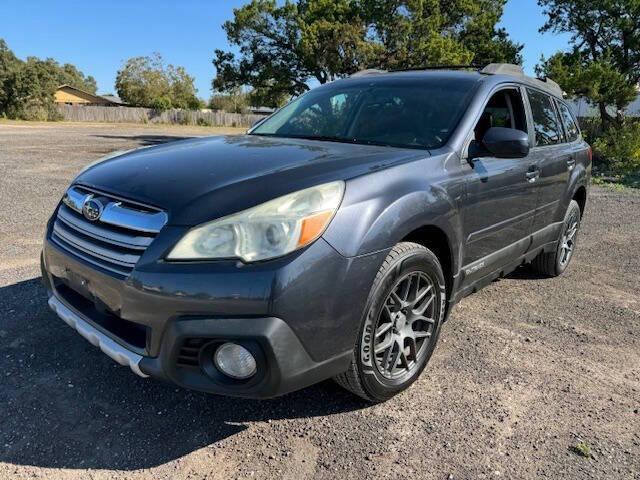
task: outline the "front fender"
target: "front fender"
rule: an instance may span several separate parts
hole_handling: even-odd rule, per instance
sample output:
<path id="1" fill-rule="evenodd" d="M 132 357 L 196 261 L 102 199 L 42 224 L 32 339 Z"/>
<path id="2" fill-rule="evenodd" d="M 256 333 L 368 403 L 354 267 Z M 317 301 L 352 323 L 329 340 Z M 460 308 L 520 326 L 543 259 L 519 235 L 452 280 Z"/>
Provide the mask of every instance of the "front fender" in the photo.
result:
<path id="1" fill-rule="evenodd" d="M 347 184 L 344 199 L 340 209 L 323 237 L 341 254 L 348 257 L 358 256 L 391 248 L 416 229 L 428 225 L 441 229 L 449 239 L 455 271 L 457 270 L 460 229 L 456 203 L 445 186 L 446 173 L 433 163 L 437 160 L 433 158 L 415 162 L 350 180 Z M 440 175 L 429 175 L 425 174 L 430 170 L 442 171 Z"/>

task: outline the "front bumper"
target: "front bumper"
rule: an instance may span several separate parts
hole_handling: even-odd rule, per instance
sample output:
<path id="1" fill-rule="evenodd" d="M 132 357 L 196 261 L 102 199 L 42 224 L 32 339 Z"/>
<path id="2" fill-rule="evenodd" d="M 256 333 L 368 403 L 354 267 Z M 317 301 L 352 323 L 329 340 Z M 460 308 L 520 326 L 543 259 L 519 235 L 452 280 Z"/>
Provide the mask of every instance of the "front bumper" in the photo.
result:
<path id="1" fill-rule="evenodd" d="M 256 398 L 268 398 L 292 391 L 331 377 L 345 370 L 350 361 L 366 299 L 375 275 L 387 252 L 352 258 L 344 258 L 322 239 L 302 251 L 281 259 L 254 265 L 242 265 L 237 262 L 220 262 L 177 264 L 146 260 L 124 279 L 99 270 L 64 251 L 46 238 L 43 253 L 43 278 L 50 295 L 49 304 L 62 319 L 118 363 L 129 366 L 136 374 L 165 380 L 187 388 L 228 395 Z M 250 349 L 258 361 L 258 373 L 246 382 L 233 381 L 221 375 L 212 365 L 212 348 L 225 341 L 235 341 Z"/>
<path id="2" fill-rule="evenodd" d="M 52 293 L 49 298 L 48 303 L 50 308 L 64 321 L 92 344 L 98 347 L 101 351 L 121 365 L 130 367 L 133 372 L 144 378 L 149 377 L 139 368 L 143 357 L 129 350 L 105 334 L 69 307 L 56 295 Z"/>

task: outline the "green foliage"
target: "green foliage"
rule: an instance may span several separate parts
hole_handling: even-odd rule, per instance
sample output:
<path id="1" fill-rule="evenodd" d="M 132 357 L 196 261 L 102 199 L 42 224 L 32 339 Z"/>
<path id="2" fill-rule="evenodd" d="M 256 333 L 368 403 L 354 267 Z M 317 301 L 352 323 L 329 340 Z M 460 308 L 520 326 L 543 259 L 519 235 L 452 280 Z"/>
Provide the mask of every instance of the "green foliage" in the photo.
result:
<path id="1" fill-rule="evenodd" d="M 640 174 L 609 174 L 605 175 L 593 175 L 592 180 L 593 184 L 607 187 L 617 191 L 626 191 L 626 189 L 640 189 Z"/>
<path id="2" fill-rule="evenodd" d="M 620 127 L 607 130 L 604 134 L 593 143 L 593 147 L 596 154 L 603 157 L 607 162 L 611 172 L 619 174 L 623 174 L 640 175 L 640 122 L 625 121 Z"/>
<path id="3" fill-rule="evenodd" d="M 97 89 L 97 84 L 95 78 L 91 76 L 86 76 L 73 65 L 69 64 L 65 64 L 61 67 L 59 67 L 59 73 L 57 74 L 59 85 L 67 84 L 96 95 Z"/>
<path id="4" fill-rule="evenodd" d="M 6 83 L 8 79 L 19 66 L 21 62 L 17 58 L 9 48 L 4 40 L 0 38 L 0 114 L 6 114 L 6 104 L 8 100 L 8 92 Z"/>
<path id="5" fill-rule="evenodd" d="M 34 57 L 30 57 L 18 66 L 5 78 L 4 87 L 6 94 L 4 110 L 9 118 L 28 120 L 48 120 L 55 110 L 53 102 L 53 95 L 59 84 L 55 63 L 51 60 L 41 60 Z"/>
<path id="6" fill-rule="evenodd" d="M 505 0 L 453 0 L 449 1 L 431 0 L 363 0 L 358 2 L 366 12 L 365 17 L 369 31 L 375 32 L 369 38 L 374 44 L 380 46 L 380 55 L 375 66 L 391 69 L 398 69 L 433 65 L 480 64 L 495 62 L 522 63 L 520 53 L 522 46 L 512 42 L 504 29 L 497 29 L 496 25 L 501 18 Z"/>
<path id="7" fill-rule="evenodd" d="M 217 91 L 232 91 L 243 86 L 250 86 L 255 103 L 268 106 L 278 106 L 290 96 L 300 94 L 309 89 L 308 81 L 324 83 L 366 68 L 396 69 L 430 65 L 480 63 L 495 61 L 520 62 L 520 46 L 511 41 L 504 30 L 496 28 L 506 0 L 289 0 L 282 3 L 271 0 L 253 0 L 234 11 L 234 19 L 223 24 L 230 44 L 238 48 L 239 54 L 217 50 L 213 62 L 218 72 L 212 87 Z"/>
<path id="8" fill-rule="evenodd" d="M 583 457 L 587 458 L 591 458 L 592 456 L 591 449 L 590 445 L 586 442 L 578 442 L 572 449 L 574 452 Z"/>
<path id="9" fill-rule="evenodd" d="M 137 106 L 157 108 L 162 110 L 172 108 L 195 109 L 200 108 L 201 103 L 196 94 L 193 77 L 187 74 L 184 68 L 171 65 L 165 65 L 161 56 L 156 53 L 151 56 L 143 57 L 136 57 L 129 59 L 118 73 L 116 80 L 116 88 L 120 97 L 126 102 L 133 106 Z"/>
<path id="10" fill-rule="evenodd" d="M 595 104 L 613 105 L 621 109 L 633 100 L 637 93 L 633 84 L 629 83 L 626 76 L 617 70 L 610 57 L 606 56 L 594 61 L 588 60 L 578 52 L 566 53 L 559 52 L 546 60 L 543 66 L 538 66 L 538 72 L 550 77 L 559 83 L 568 95 L 575 96 L 582 96 L 587 98 Z"/>
<path id="11" fill-rule="evenodd" d="M 162 95 L 152 99 L 150 104 L 146 105 L 154 109 L 162 111 L 167 110 L 172 108 L 172 103 L 170 98 L 166 95 Z"/>
<path id="12" fill-rule="evenodd" d="M 55 90 L 62 84 L 68 84 L 95 94 L 96 86 L 95 78 L 86 76 L 71 64 L 62 65 L 51 59 L 42 60 L 35 57 L 30 57 L 25 61 L 19 60 L 8 47 L 5 41 L 0 38 L 0 114 L 12 118 L 28 120 L 59 120 L 61 116 L 57 111 L 53 102 Z"/>
<path id="13" fill-rule="evenodd" d="M 250 94 L 239 91 L 234 91 L 227 94 L 216 94 L 212 96 L 209 102 L 209 107 L 213 110 L 220 110 L 231 113 L 247 113 L 251 102 Z"/>
<path id="14" fill-rule="evenodd" d="M 636 0 L 611 0 L 595 2 L 591 0 L 539 0 L 539 4 L 545 9 L 548 19 L 540 31 L 571 34 L 571 52 L 558 52 L 548 59 L 542 59 L 542 64 L 537 67 L 538 72 L 556 80 L 567 93 L 584 97 L 599 107 L 602 124 L 605 129 L 622 122 L 622 117 L 615 118 L 607 110 L 607 106 L 612 105 L 620 112 L 635 96 L 634 88 L 640 80 L 640 2 Z"/>

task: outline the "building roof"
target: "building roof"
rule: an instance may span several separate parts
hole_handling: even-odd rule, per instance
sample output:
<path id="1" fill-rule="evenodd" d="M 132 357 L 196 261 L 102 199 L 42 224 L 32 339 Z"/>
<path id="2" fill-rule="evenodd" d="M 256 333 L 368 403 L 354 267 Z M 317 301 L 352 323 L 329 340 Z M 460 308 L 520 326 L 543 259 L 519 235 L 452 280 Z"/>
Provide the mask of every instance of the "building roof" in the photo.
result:
<path id="1" fill-rule="evenodd" d="M 599 111 L 597 106 L 590 103 L 584 98 L 578 98 L 574 99 L 566 100 L 577 117 L 599 117 Z M 625 116 L 632 117 L 640 117 L 640 95 L 638 95 L 635 100 L 630 103 L 625 109 L 624 112 Z M 612 115 L 616 115 L 616 108 L 610 105 L 606 110 Z"/>
<path id="2" fill-rule="evenodd" d="M 115 105 L 123 105 L 125 104 L 120 98 L 113 95 L 99 95 L 88 92 L 84 90 L 68 84 L 63 84 L 58 87 L 57 90 L 67 89 L 68 90 L 72 90 L 80 93 L 86 96 L 96 99 L 96 103 L 100 103 L 105 102 Z"/>
<path id="3" fill-rule="evenodd" d="M 121 105 L 126 105 L 128 104 L 121 99 L 121 98 L 116 95 L 108 94 L 103 94 L 99 96 L 112 102 L 113 103 Z"/>
<path id="4" fill-rule="evenodd" d="M 254 114 L 270 114 L 276 111 L 276 109 L 271 107 L 259 106 L 250 106 L 251 107 L 248 107 L 249 111 Z"/>

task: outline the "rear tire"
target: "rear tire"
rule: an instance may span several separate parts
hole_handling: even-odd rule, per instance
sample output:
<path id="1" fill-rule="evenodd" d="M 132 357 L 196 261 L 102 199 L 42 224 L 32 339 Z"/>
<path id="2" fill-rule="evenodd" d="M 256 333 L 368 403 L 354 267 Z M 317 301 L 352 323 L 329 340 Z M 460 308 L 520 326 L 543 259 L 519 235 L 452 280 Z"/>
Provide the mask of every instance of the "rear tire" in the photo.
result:
<path id="1" fill-rule="evenodd" d="M 581 211 L 579 205 L 575 200 L 571 200 L 566 212 L 556 250 L 538 255 L 531 263 L 533 270 L 540 274 L 552 277 L 560 276 L 567 268 L 575 252 L 577 245 L 577 238 L 580 226 L 581 218 Z"/>
<path id="2" fill-rule="evenodd" d="M 370 292 L 351 364 L 347 371 L 335 377 L 335 381 L 344 388 L 370 402 L 383 402 L 406 389 L 418 378 L 433 353 L 445 312 L 446 292 L 443 272 L 439 261 L 431 251 L 419 244 L 404 242 L 398 244 L 391 250 L 377 274 Z"/>

